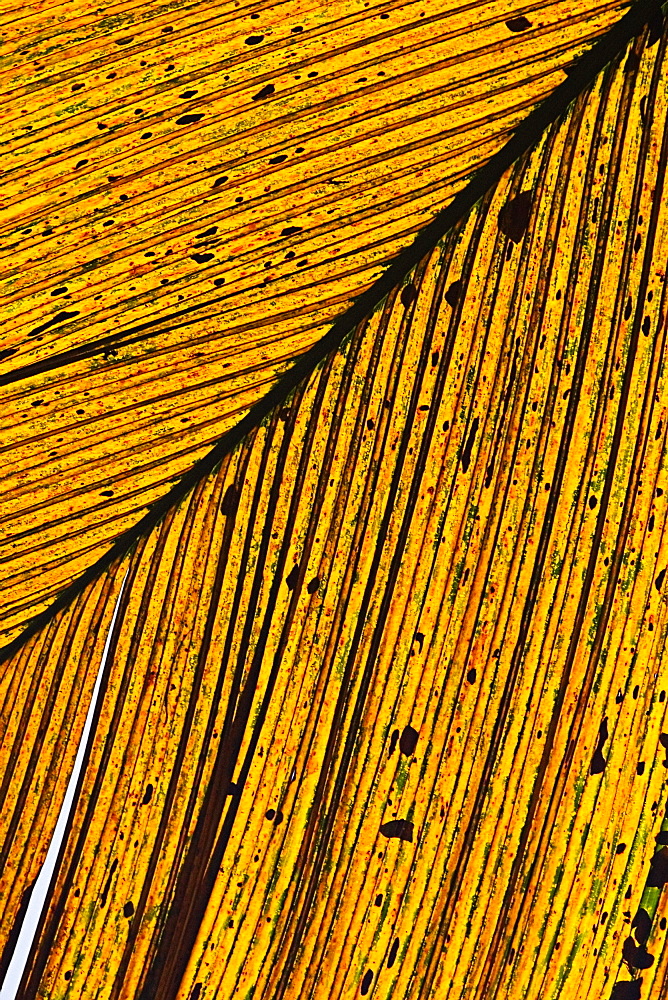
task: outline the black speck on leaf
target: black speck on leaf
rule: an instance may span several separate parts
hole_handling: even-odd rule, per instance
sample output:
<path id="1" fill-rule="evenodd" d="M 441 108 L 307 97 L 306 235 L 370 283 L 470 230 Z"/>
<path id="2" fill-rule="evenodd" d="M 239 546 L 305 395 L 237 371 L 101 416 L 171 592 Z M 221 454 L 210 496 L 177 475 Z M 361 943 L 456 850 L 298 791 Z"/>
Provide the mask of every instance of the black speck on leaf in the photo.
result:
<path id="1" fill-rule="evenodd" d="M 397 838 L 412 843 L 413 841 L 413 832 L 414 826 L 412 822 L 405 819 L 396 819 L 388 822 L 380 826 L 380 833 L 387 838 Z"/>
<path id="2" fill-rule="evenodd" d="M 590 765 L 590 775 L 596 775 L 604 772 L 607 763 L 602 753 L 603 747 L 609 735 L 607 725 L 607 717 L 603 719 L 599 729 L 598 742 L 592 757 Z"/>
<path id="3" fill-rule="evenodd" d="M 310 595 L 316 593 L 320 585 L 320 581 L 318 577 L 315 577 L 308 583 L 307 587 L 307 591 Z"/>
<path id="4" fill-rule="evenodd" d="M 82 160 L 78 161 L 75 167 L 75 169 L 79 169 L 84 166 L 89 162 L 86 158 Z"/>
<path id="5" fill-rule="evenodd" d="M 287 160 L 288 158 L 287 154 L 281 154 L 276 156 L 269 159 L 269 164 L 278 164 L 283 162 Z"/>
<path id="6" fill-rule="evenodd" d="M 256 35 L 251 35 L 245 39 L 245 45 L 256 45 L 262 42 L 265 36 L 261 34 Z"/>
<path id="7" fill-rule="evenodd" d="M 7 348 L 0 351 L 0 362 L 10 357 L 18 351 L 18 348 Z"/>
<path id="8" fill-rule="evenodd" d="M 631 981 L 622 981 L 615 984 L 611 993 L 610 1000 L 641 1000 L 641 993 L 642 979 L 638 979 Z"/>
<path id="9" fill-rule="evenodd" d="M 286 578 L 286 584 L 290 590 L 294 590 L 297 583 L 299 574 L 298 566 L 296 563 L 289 574 Z"/>
<path id="10" fill-rule="evenodd" d="M 73 311 L 69 312 L 65 311 L 61 311 L 45 322 L 32 330 L 27 336 L 36 336 L 53 326 L 57 325 L 66 321 L 79 315 L 79 311 Z"/>
<path id="11" fill-rule="evenodd" d="M 239 498 L 239 494 L 234 484 L 230 484 L 227 489 L 222 499 L 220 509 L 222 514 L 226 516 L 230 516 L 235 514 L 238 506 Z"/>
<path id="12" fill-rule="evenodd" d="M 477 675 L 475 668 L 471 668 L 467 673 L 467 679 L 468 683 L 472 684 L 476 683 Z"/>
<path id="13" fill-rule="evenodd" d="M 274 809 L 269 809 L 265 814 L 265 818 L 270 821 L 274 821 L 273 820 L 276 814 Z"/>
<path id="14" fill-rule="evenodd" d="M 668 847 L 662 846 L 650 860 L 650 870 L 647 878 L 646 887 L 663 888 L 664 884 L 668 881 Z"/>
<path id="15" fill-rule="evenodd" d="M 409 282 L 402 289 L 400 297 L 402 304 L 406 307 L 410 306 L 413 301 L 417 298 L 417 291 L 414 285 Z"/>
<path id="16" fill-rule="evenodd" d="M 606 765 L 606 761 L 600 749 L 596 747 L 590 765 L 590 775 L 594 775 L 603 773 Z"/>
<path id="17" fill-rule="evenodd" d="M 269 97 L 275 93 L 275 86 L 272 84 L 268 84 L 252 97 L 253 101 L 263 100 Z"/>
<path id="18" fill-rule="evenodd" d="M 407 756 L 412 756 L 417 745 L 419 734 L 412 726 L 408 725 L 403 729 L 400 740 L 399 745 L 401 753 Z"/>
<path id="19" fill-rule="evenodd" d="M 187 90 L 178 96 L 181 99 L 189 99 L 197 95 L 198 91 L 196 90 Z"/>
<path id="20" fill-rule="evenodd" d="M 128 918 L 134 914 L 134 907 L 133 902 L 129 901 L 124 904 L 123 911 L 123 915 Z"/>
<path id="21" fill-rule="evenodd" d="M 304 30 L 302 26 L 293 26 L 295 27 L 291 28 L 291 32 L 295 34 L 300 33 Z"/>
<path id="22" fill-rule="evenodd" d="M 150 803 L 153 793 L 153 785 L 149 783 L 146 787 L 145 793 L 142 799 L 142 804 L 146 805 L 146 804 Z"/>
<path id="23" fill-rule="evenodd" d="M 172 26 L 166 26 L 161 29 L 161 32 L 166 34 L 171 33 L 172 33 L 174 29 L 173 28 Z"/>
<path id="24" fill-rule="evenodd" d="M 472 422 L 470 431 L 463 448 L 461 454 L 462 472 L 467 473 L 470 464 L 471 454 L 477 431 L 479 424 L 479 418 L 475 417 Z"/>
<path id="25" fill-rule="evenodd" d="M 192 255 L 191 254 L 191 259 L 199 263 L 205 263 L 209 261 L 214 259 L 215 255 L 212 253 L 197 253 Z"/>
<path id="26" fill-rule="evenodd" d="M 505 21 L 506 26 L 510 31 L 517 32 L 521 32 L 527 30 L 533 26 L 531 22 L 524 16 L 519 16 L 514 18 L 509 19 Z"/>
<path id="27" fill-rule="evenodd" d="M 281 237 L 293 235 L 303 231 L 303 227 L 295 226 L 289 226 L 283 228 L 281 232 Z"/>
<path id="28" fill-rule="evenodd" d="M 112 863 L 109 869 L 109 873 L 102 890 L 100 901 L 100 906 L 106 905 L 107 899 L 113 876 L 118 865 L 118 858 L 115 858 Z"/>
<path id="29" fill-rule="evenodd" d="M 218 178 L 217 178 L 212 186 L 214 188 L 218 187 L 227 182 L 229 178 L 226 176 L 222 176 Z"/>
<path id="30" fill-rule="evenodd" d="M 373 978 L 373 974 L 372 970 L 368 969 L 365 973 L 361 983 L 360 993 L 365 996 L 369 991 Z"/>
<path id="31" fill-rule="evenodd" d="M 628 964 L 630 968 L 640 970 L 650 968 L 654 962 L 654 956 L 648 953 L 644 945 L 638 947 L 634 942 L 632 937 L 627 937 L 622 948 L 622 955 L 624 959 Z"/>
<path id="32" fill-rule="evenodd" d="M 394 965 L 400 942 L 399 938 L 395 938 L 391 947 L 390 952 L 388 958 L 387 967 L 390 968 Z"/>
<path id="33" fill-rule="evenodd" d="M 392 756 L 396 748 L 397 742 L 399 738 L 399 729 L 394 729 L 391 735 L 390 744 L 388 756 Z"/>
<path id="34" fill-rule="evenodd" d="M 634 935 L 639 945 L 645 944 L 649 937 L 652 921 L 646 909 L 640 907 L 637 911 L 631 926 L 634 930 Z"/>
<path id="35" fill-rule="evenodd" d="M 452 282 L 444 296 L 447 303 L 453 308 L 457 305 L 460 299 L 463 288 L 462 280 L 458 279 Z"/>
<path id="36" fill-rule="evenodd" d="M 65 286 L 60 286 L 52 290 L 51 294 L 52 296 L 62 294 L 67 292 L 69 287 Z"/>
<path id="37" fill-rule="evenodd" d="M 666 567 L 659 572 L 659 573 L 655 580 L 655 586 L 657 591 L 661 591 L 665 577 L 666 573 Z"/>
<path id="38" fill-rule="evenodd" d="M 509 238 L 513 243 L 519 243 L 527 229 L 529 222 L 532 204 L 532 197 L 530 192 L 522 192 L 515 197 L 510 199 L 501 209 L 498 216 L 498 222 L 501 232 Z"/>
<path id="39" fill-rule="evenodd" d="M 118 45 L 125 45 L 130 44 L 133 40 L 134 36 L 130 36 L 132 37 L 125 37 L 120 39 L 116 39 L 115 42 Z"/>
<path id="40" fill-rule="evenodd" d="M 668 734 L 661 733 L 659 737 L 659 742 L 663 747 L 666 751 L 666 759 L 662 762 L 664 767 L 668 767 Z"/>
<path id="41" fill-rule="evenodd" d="M 203 112 L 198 114 L 187 114 L 182 116 L 176 120 L 176 125 L 188 125 L 198 123 L 204 116 Z"/>

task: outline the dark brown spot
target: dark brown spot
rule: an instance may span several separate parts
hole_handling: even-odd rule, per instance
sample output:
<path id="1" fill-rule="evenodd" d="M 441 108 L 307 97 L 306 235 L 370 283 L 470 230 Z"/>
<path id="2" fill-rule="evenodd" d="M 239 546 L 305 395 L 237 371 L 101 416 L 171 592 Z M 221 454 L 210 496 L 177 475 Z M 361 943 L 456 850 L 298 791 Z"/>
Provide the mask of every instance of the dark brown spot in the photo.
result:
<path id="1" fill-rule="evenodd" d="M 275 86 L 272 84 L 268 84 L 252 97 L 253 101 L 263 100 L 269 97 L 275 93 Z"/>
<path id="2" fill-rule="evenodd" d="M 508 29 L 514 32 L 521 32 L 527 30 L 532 27 L 532 23 L 524 16 L 520 16 L 506 20 L 505 24 Z"/>
<path id="3" fill-rule="evenodd" d="M 647 879 L 646 886 L 651 887 L 662 888 L 668 880 L 668 847 L 662 846 L 657 852 L 650 861 L 650 870 Z"/>
<path id="4" fill-rule="evenodd" d="M 414 826 L 413 822 L 404 819 L 393 820 L 381 825 L 380 829 L 380 833 L 387 838 L 397 838 L 412 843 Z"/>
<path id="5" fill-rule="evenodd" d="M 650 968 L 654 962 L 654 956 L 648 953 L 644 946 L 637 946 L 631 937 L 627 937 L 622 948 L 622 954 L 624 959 L 630 968 L 640 970 Z"/>
<path id="6" fill-rule="evenodd" d="M 419 734 L 412 726 L 408 725 L 403 729 L 400 740 L 399 745 L 401 753 L 407 756 L 412 756 L 417 745 Z"/>
<path id="7" fill-rule="evenodd" d="M 641 906 L 637 912 L 631 925 L 634 930 L 634 935 L 639 945 L 644 945 L 649 937 L 652 921 L 647 911 Z"/>
<path id="8" fill-rule="evenodd" d="M 611 994 L 610 1000 L 641 1000 L 641 991 L 642 979 L 630 981 L 622 981 L 615 984 Z"/>
<path id="9" fill-rule="evenodd" d="M 391 947 L 390 952 L 388 958 L 387 967 L 391 968 L 394 964 L 400 943 L 399 938 L 395 938 Z"/>
<path id="10" fill-rule="evenodd" d="M 500 211 L 498 217 L 499 227 L 502 233 L 515 243 L 519 243 L 523 236 L 529 224 L 532 202 L 531 192 L 522 192 L 515 197 L 506 202 Z"/>
<path id="11" fill-rule="evenodd" d="M 451 283 L 444 297 L 447 303 L 453 308 L 458 304 L 463 290 L 463 285 L 462 280 L 458 279 Z"/>
<path id="12" fill-rule="evenodd" d="M 237 511 L 239 500 L 239 494 L 234 484 L 230 484 L 225 492 L 225 493 L 221 502 L 220 510 L 223 515 L 228 516 L 234 515 Z"/>
<path id="13" fill-rule="evenodd" d="M 602 720 L 599 730 L 598 739 L 598 743 L 593 754 L 590 766 L 590 775 L 603 773 L 607 762 L 602 753 L 603 746 L 608 738 L 607 717 Z"/>
<path id="14" fill-rule="evenodd" d="M 373 978 L 373 973 L 370 969 L 366 971 L 361 983 L 360 991 L 362 995 L 366 995 L 370 988 Z"/>
<path id="15" fill-rule="evenodd" d="M 414 285 L 411 283 L 407 283 L 402 289 L 400 297 L 402 303 L 404 307 L 408 307 L 417 297 L 417 292 Z"/>

